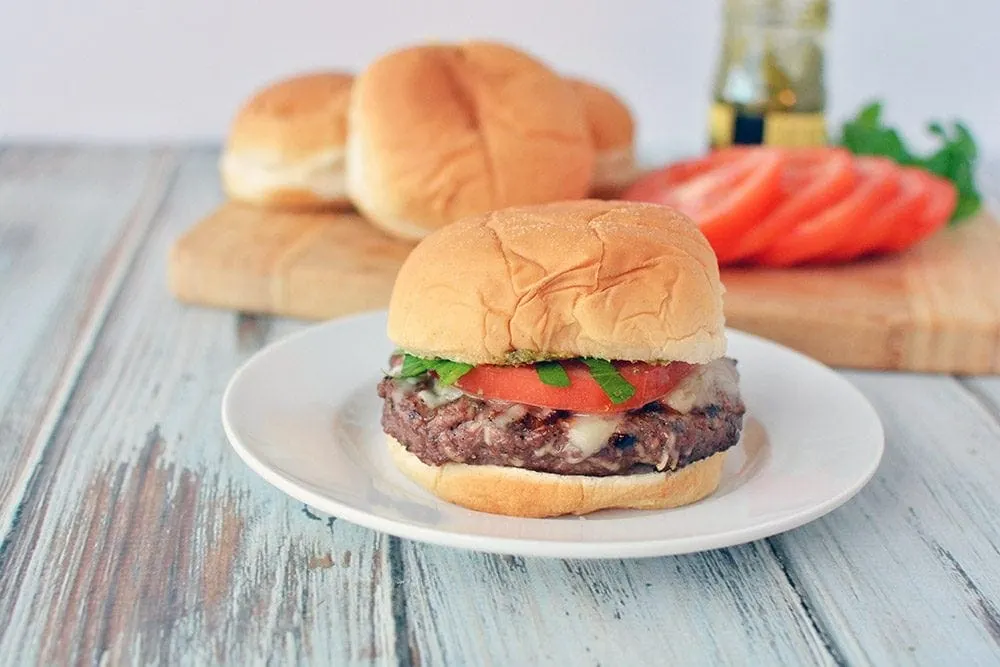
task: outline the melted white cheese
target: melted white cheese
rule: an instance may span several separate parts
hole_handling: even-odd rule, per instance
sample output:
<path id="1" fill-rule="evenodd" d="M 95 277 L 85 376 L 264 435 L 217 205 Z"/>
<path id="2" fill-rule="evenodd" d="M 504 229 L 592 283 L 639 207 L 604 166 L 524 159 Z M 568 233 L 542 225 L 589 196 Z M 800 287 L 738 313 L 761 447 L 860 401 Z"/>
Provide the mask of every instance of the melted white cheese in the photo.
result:
<path id="1" fill-rule="evenodd" d="M 503 428 L 520 419 L 526 415 L 528 410 L 526 405 L 514 404 L 504 412 L 492 417 L 491 424 L 498 428 Z"/>
<path id="2" fill-rule="evenodd" d="M 620 417 L 606 417 L 595 415 L 578 414 L 571 418 L 568 423 L 567 434 L 569 445 L 580 453 L 576 460 L 581 461 L 599 452 L 606 444 L 620 423 Z"/>
<path id="3" fill-rule="evenodd" d="M 432 408 L 436 408 L 458 399 L 464 395 L 462 391 L 456 387 L 443 385 L 435 381 L 429 389 L 420 390 L 417 394 L 421 401 Z"/>
<path id="4" fill-rule="evenodd" d="M 732 396 L 738 394 L 738 379 L 736 371 L 733 365 L 721 359 L 698 367 L 690 374 L 669 394 L 661 400 L 675 411 L 686 414 L 696 408 L 703 407 L 712 403 L 720 393 Z"/>
<path id="5" fill-rule="evenodd" d="M 549 442 L 533 451 L 534 457 L 539 458 L 556 452 L 556 442 L 552 441 L 554 442 Z"/>
<path id="6" fill-rule="evenodd" d="M 670 461 L 670 456 L 674 449 L 674 443 L 677 437 L 672 433 L 667 434 L 667 439 L 660 458 L 655 466 L 658 471 L 663 471 L 667 466 Z"/>
<path id="7" fill-rule="evenodd" d="M 522 418 L 527 412 L 527 407 L 519 404 L 513 404 L 505 411 L 491 417 L 484 426 L 483 433 L 484 439 L 487 445 L 492 446 L 497 435 L 502 435 L 505 428 L 514 422 Z"/>
<path id="8" fill-rule="evenodd" d="M 394 388 L 391 395 L 391 398 L 394 403 L 398 403 L 402 401 L 408 393 L 410 393 L 414 390 L 417 380 L 412 378 L 397 378 L 398 383 Z"/>

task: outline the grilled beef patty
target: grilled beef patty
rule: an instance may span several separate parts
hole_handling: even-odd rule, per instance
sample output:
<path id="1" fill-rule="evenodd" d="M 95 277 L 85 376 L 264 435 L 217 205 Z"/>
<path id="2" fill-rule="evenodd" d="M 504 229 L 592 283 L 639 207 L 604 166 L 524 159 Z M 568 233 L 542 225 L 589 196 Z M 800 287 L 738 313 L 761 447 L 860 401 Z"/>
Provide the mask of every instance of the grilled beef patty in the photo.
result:
<path id="1" fill-rule="evenodd" d="M 424 463 L 437 466 L 448 462 L 515 467 L 551 473 L 602 476 L 627 473 L 634 467 L 651 466 L 658 470 L 674 470 L 735 446 L 739 439 L 745 408 L 735 386 L 710 386 L 708 395 L 684 413 L 670 407 L 670 395 L 636 410 L 604 416 L 615 420 L 611 424 L 598 417 L 576 415 L 571 412 L 475 397 L 450 388 L 436 387 L 432 378 L 425 376 L 417 380 L 386 377 L 378 384 L 378 395 L 384 399 L 382 428 Z M 712 363 L 726 363 L 735 378 L 735 361 L 723 358 Z"/>

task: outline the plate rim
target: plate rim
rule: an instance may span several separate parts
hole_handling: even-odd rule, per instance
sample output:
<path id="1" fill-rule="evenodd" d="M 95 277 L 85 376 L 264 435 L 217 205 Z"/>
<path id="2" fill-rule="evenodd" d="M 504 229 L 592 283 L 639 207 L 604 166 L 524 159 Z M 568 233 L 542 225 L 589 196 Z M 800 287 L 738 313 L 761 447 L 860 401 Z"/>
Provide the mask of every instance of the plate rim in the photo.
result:
<path id="1" fill-rule="evenodd" d="M 373 309 L 315 323 L 270 342 L 242 362 L 232 374 L 227 383 L 220 402 L 222 425 L 228 441 L 245 465 L 269 484 L 288 496 L 313 508 L 367 529 L 408 540 L 480 553 L 503 555 L 565 559 L 602 559 L 645 558 L 689 554 L 742 545 L 799 528 L 841 507 L 861 491 L 871 480 L 881 465 L 885 450 L 885 429 L 878 412 L 865 395 L 850 381 L 833 368 L 805 354 L 771 339 L 728 326 L 725 332 L 777 349 L 838 378 L 846 389 L 855 394 L 874 419 L 878 437 L 873 440 L 873 457 L 868 469 L 852 484 L 826 500 L 789 516 L 779 517 L 740 528 L 717 533 L 667 538 L 590 542 L 485 536 L 427 527 L 361 510 L 306 488 L 273 468 L 259 458 L 243 443 L 230 419 L 233 392 L 243 376 L 261 356 L 279 346 L 293 345 L 295 340 L 322 330 L 386 317 L 387 309 Z"/>

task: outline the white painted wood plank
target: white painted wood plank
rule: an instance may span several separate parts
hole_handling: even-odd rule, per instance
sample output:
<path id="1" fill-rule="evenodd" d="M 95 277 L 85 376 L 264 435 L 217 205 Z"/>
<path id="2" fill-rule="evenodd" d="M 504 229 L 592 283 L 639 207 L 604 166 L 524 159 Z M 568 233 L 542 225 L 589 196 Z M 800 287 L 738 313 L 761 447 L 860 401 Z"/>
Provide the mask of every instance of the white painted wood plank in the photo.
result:
<path id="1" fill-rule="evenodd" d="M 625 561 L 566 561 L 483 555 L 403 542 L 402 553 L 410 647 L 415 663 L 444 664 L 554 665 L 743 664 L 833 664 L 833 660 L 765 542 L 689 556 Z"/>
<path id="2" fill-rule="evenodd" d="M 17 148 L 8 148 L 0 157 L 0 389 L 0 539 L 6 536 L 22 492 L 48 440 L 115 293 L 174 171 L 170 152 L 129 149 L 93 149 L 85 152 L 67 148 Z"/>
<path id="3" fill-rule="evenodd" d="M 264 326 L 220 311 L 186 307 L 174 302 L 164 286 L 165 262 L 169 242 L 219 201 L 215 153 L 199 152 L 184 160 L 174 189 L 160 213 L 109 316 L 26 497 L 19 522 L 0 561 L 0 661 L 15 664 L 251 664 L 307 662 L 317 664 L 395 664 L 394 619 L 385 538 L 347 523 L 311 519 L 301 507 L 252 474 L 226 444 L 219 418 L 220 396 L 232 371 L 267 338 Z"/>
<path id="4" fill-rule="evenodd" d="M 961 383 L 980 403 L 985 410 L 1000 423 L 1000 376 L 980 376 L 978 377 L 964 377 L 959 379 Z"/>
<path id="5" fill-rule="evenodd" d="M 876 477 L 856 498 L 826 518 L 774 539 L 772 544 L 820 625 L 826 629 L 841 655 L 851 664 L 992 665 L 1000 663 L 1000 481 L 1000 426 L 976 400 L 950 377 L 849 373 L 850 379 L 871 398 L 886 426 L 887 451 Z"/>

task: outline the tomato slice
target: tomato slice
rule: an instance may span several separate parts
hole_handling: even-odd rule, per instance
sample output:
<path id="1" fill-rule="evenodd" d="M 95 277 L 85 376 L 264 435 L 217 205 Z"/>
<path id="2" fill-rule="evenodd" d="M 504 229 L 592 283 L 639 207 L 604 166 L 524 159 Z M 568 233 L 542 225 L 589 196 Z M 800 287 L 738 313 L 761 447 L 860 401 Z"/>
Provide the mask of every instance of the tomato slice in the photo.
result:
<path id="1" fill-rule="evenodd" d="M 689 164 L 652 173 L 640 179 L 622 194 L 623 199 L 659 203 L 673 207 L 694 219 L 721 261 L 731 253 L 741 235 L 775 205 L 780 195 L 780 178 L 786 152 L 773 148 L 754 148 L 719 152 L 704 159 L 705 163 L 699 165 Z"/>
<path id="2" fill-rule="evenodd" d="M 929 237 L 945 226 L 950 219 L 957 204 L 957 190 L 952 182 L 920 169 L 909 167 L 903 170 L 906 176 L 922 180 L 926 195 L 923 208 L 908 219 L 898 218 L 895 226 L 876 249 L 881 252 L 896 252 L 907 248 Z"/>
<path id="3" fill-rule="evenodd" d="M 482 397 L 510 401 L 530 405 L 584 413 L 620 412 L 638 408 L 668 393 L 691 372 L 695 366 L 682 362 L 657 365 L 638 362 L 613 362 L 617 369 L 636 390 L 634 395 L 625 402 L 614 404 L 593 378 L 585 364 L 577 359 L 561 362 L 570 380 L 570 385 L 564 388 L 547 385 L 541 382 L 533 365 L 508 366 L 483 365 L 474 367 L 454 384 L 464 391 Z"/>
<path id="4" fill-rule="evenodd" d="M 855 159 L 855 167 L 858 179 L 856 187 L 845 197 L 808 218 L 799 222 L 795 227 L 754 258 L 759 263 L 774 266 L 788 266 L 825 259 L 844 239 L 853 237 L 862 229 L 880 205 L 897 193 L 900 170 L 894 162 L 884 158 L 864 157 Z"/>
<path id="5" fill-rule="evenodd" d="M 633 183 L 628 191 L 633 194 L 628 198 L 643 201 L 653 201 L 665 191 L 730 162 L 752 148 L 732 146 L 716 150 L 704 156 L 679 160 L 647 174 Z"/>
<path id="6" fill-rule="evenodd" d="M 783 170 L 780 184 L 781 200 L 773 210 L 750 229 L 739 239 L 732 253 L 719 261 L 735 262 L 751 257 L 761 252 L 803 220 L 813 216 L 845 197 L 855 185 L 856 179 L 852 156 L 846 149 L 834 148 L 819 148 L 815 149 L 788 149 L 788 159 Z"/>
<path id="7" fill-rule="evenodd" d="M 920 171 L 915 169 L 901 170 L 899 181 L 899 190 L 896 196 L 886 201 L 876 209 L 864 226 L 858 229 L 854 235 L 846 237 L 842 243 L 827 256 L 831 259 L 847 261 L 865 254 L 876 252 L 886 244 L 891 236 L 898 230 L 914 227 L 914 222 L 925 208 L 930 194 L 930 187 Z"/>

